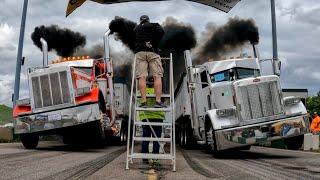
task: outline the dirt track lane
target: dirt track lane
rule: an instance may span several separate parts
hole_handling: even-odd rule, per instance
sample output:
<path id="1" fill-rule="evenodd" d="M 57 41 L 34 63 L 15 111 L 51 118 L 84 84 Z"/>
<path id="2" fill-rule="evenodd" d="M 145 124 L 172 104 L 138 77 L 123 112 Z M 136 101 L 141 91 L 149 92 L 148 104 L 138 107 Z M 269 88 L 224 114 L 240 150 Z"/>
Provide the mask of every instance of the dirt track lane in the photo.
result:
<path id="1" fill-rule="evenodd" d="M 192 169 L 196 171 L 204 171 L 208 172 L 207 175 L 213 175 L 220 176 L 220 179 L 320 179 L 320 154 L 314 153 L 294 151 L 282 150 L 258 147 L 252 147 L 251 151 L 245 151 L 233 152 L 233 154 L 224 154 L 216 158 L 209 154 L 207 154 L 201 150 L 183 150 L 184 154 L 186 153 L 192 160 L 196 167 Z M 207 178 L 212 178 L 209 176 L 203 175 Z"/>
<path id="2" fill-rule="evenodd" d="M 130 166 L 130 170 L 124 170 L 125 166 L 126 152 L 125 146 L 105 146 L 97 148 L 76 149 L 54 142 L 42 142 L 37 150 L 25 150 L 19 143 L 9 144 L 0 144 L 0 179 L 95 179 L 128 179 L 132 180 L 139 179 L 179 179 L 183 180 L 190 179 L 274 179 L 320 179 L 320 154 L 315 153 L 281 150 L 258 147 L 254 147 L 249 151 L 240 151 L 222 155 L 218 159 L 200 149 L 194 150 L 189 150 L 177 149 L 177 172 L 170 171 L 172 167 L 168 161 L 161 161 L 161 166 L 152 166 L 143 164 L 140 160 L 136 160 Z"/>
<path id="3" fill-rule="evenodd" d="M 125 147 L 110 146 L 106 146 L 102 148 L 88 149 L 75 149 L 58 143 L 42 142 L 37 150 L 24 150 L 20 144 L 4 144 L 0 145 L 0 152 L 3 151 L 9 152 L 6 154 L 0 154 L 0 169 L 1 179 L 66 179 L 75 178 L 73 179 L 84 178 L 89 176 L 116 158 L 121 154 L 125 152 Z M 15 150 L 15 153 L 10 153 L 10 150 Z"/>

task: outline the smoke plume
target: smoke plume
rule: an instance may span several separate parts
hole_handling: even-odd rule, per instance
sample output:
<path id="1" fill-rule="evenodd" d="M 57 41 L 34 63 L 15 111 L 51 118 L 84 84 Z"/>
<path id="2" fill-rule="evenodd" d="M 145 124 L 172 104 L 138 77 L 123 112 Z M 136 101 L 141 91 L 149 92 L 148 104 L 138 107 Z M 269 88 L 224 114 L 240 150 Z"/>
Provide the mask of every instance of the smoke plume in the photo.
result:
<path id="1" fill-rule="evenodd" d="M 87 55 L 91 57 L 92 58 L 96 59 L 103 58 L 104 54 L 104 48 L 103 44 L 96 44 L 91 47 L 87 48 L 88 47 L 79 48 L 74 55 L 75 56 L 80 56 Z"/>
<path id="2" fill-rule="evenodd" d="M 178 22 L 178 20 L 172 17 L 167 17 L 164 23 L 163 22 L 163 26 L 165 33 L 160 43 L 160 49 L 164 51 L 179 52 L 183 52 L 184 50 L 188 50 L 194 48 L 196 45 L 196 37 L 194 28 L 189 24 L 186 24 L 182 22 Z"/>
<path id="3" fill-rule="evenodd" d="M 137 25 L 136 23 L 121 17 L 117 16 L 116 16 L 114 20 L 111 21 L 109 25 L 110 33 L 113 34 L 115 33 L 116 37 L 121 40 L 123 44 L 124 44 L 132 51 L 134 51 L 135 47 L 135 36 L 134 29 Z"/>
<path id="4" fill-rule="evenodd" d="M 83 47 L 86 43 L 86 37 L 78 32 L 74 32 L 70 30 L 65 28 L 63 29 L 56 25 L 52 25 L 47 27 L 45 26 L 40 26 L 35 28 L 33 33 L 32 33 L 31 37 L 34 43 L 38 48 L 42 49 L 41 45 L 40 38 L 44 38 L 47 41 L 48 45 L 48 51 L 55 50 L 59 56 L 65 57 L 73 55 L 75 51 L 78 47 Z"/>
<path id="5" fill-rule="evenodd" d="M 160 50 L 174 52 L 172 51 L 180 52 L 189 49 L 194 48 L 196 44 L 196 39 L 195 32 L 193 28 L 190 24 L 185 24 L 177 20 L 172 17 L 168 17 L 163 24 L 163 26 L 165 33 L 161 41 L 159 46 Z M 117 38 L 121 40 L 123 44 L 127 46 L 131 51 L 134 51 L 135 45 L 135 36 L 134 29 L 137 25 L 136 23 L 121 17 L 117 16 L 111 21 L 109 25 L 109 29 L 111 30 L 111 34 L 115 34 Z"/>
<path id="6" fill-rule="evenodd" d="M 132 77 L 132 64 L 134 57 L 133 53 L 127 49 L 119 52 L 113 51 L 111 48 L 111 52 L 110 54 L 113 64 L 114 69 L 114 73 L 115 77 L 124 77 L 126 80 L 128 85 L 132 84 L 131 83 Z"/>
<path id="7" fill-rule="evenodd" d="M 258 29 L 253 20 L 251 19 L 246 20 L 235 17 L 230 19 L 227 24 L 221 27 L 216 27 L 211 24 L 207 25 L 206 31 L 203 35 L 202 39 L 207 39 L 206 43 L 201 47 L 197 55 L 198 61 L 205 61 L 209 58 L 217 59 L 227 52 L 235 49 L 244 45 L 249 42 L 256 45 L 259 41 L 259 34 Z"/>

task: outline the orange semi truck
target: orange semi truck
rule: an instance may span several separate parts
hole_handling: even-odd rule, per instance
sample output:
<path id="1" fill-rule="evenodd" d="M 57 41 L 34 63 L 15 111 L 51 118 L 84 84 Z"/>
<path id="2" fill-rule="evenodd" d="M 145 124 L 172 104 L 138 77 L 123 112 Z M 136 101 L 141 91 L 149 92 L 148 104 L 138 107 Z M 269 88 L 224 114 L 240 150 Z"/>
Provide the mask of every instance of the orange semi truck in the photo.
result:
<path id="1" fill-rule="evenodd" d="M 19 134 L 24 147 L 28 149 L 32 149 L 37 147 L 40 135 L 55 134 L 62 135 L 64 143 L 69 144 L 93 142 L 114 136 L 121 142 L 126 142 L 127 136 L 127 129 L 128 115 L 125 99 L 129 97 L 127 86 L 124 81 L 117 81 L 113 76 L 112 63 L 109 54 L 109 32 L 104 35 L 105 45 L 105 54 L 104 58 L 98 59 L 92 59 L 87 56 L 64 58 L 48 63 L 48 54 L 46 41 L 41 37 L 43 56 L 43 66 L 28 69 L 29 98 L 25 99 L 17 100 L 13 111 L 14 123 L 14 133 Z"/>

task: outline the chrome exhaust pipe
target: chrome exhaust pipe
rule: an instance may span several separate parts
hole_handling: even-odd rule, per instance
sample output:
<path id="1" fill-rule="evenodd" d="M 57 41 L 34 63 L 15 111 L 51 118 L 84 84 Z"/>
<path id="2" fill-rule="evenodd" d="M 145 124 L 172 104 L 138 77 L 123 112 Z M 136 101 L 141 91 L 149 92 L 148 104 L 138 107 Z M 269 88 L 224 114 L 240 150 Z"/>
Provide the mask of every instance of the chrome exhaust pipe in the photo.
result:
<path id="1" fill-rule="evenodd" d="M 106 65 L 106 71 L 108 79 L 109 87 L 109 97 L 111 113 L 111 121 L 109 125 L 109 126 L 113 126 L 115 122 L 115 116 L 114 99 L 114 95 L 113 78 L 113 69 L 111 60 L 110 56 L 110 52 L 109 37 L 111 31 L 108 29 L 105 33 L 103 37 L 104 43 L 104 61 Z"/>
<path id="2" fill-rule="evenodd" d="M 42 45 L 43 59 L 43 67 L 48 67 L 48 45 L 45 39 L 43 38 L 41 38 L 40 41 Z"/>
<path id="3" fill-rule="evenodd" d="M 104 42 L 104 55 L 105 61 L 110 61 L 110 49 L 109 40 L 109 36 L 111 31 L 108 29 L 105 33 L 103 38 Z"/>

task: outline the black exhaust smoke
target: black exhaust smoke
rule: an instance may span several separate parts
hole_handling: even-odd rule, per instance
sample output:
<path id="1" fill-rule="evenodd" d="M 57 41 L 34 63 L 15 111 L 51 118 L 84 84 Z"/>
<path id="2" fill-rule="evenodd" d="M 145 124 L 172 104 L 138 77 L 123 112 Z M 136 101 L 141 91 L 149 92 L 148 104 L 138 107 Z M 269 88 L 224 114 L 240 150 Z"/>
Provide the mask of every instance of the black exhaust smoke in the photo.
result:
<path id="1" fill-rule="evenodd" d="M 123 44 L 124 44 L 132 51 L 134 51 L 135 47 L 135 36 L 134 29 L 137 25 L 136 23 L 121 17 L 117 16 L 116 15 L 115 19 L 110 22 L 109 27 L 110 31 L 111 34 L 115 34 L 117 38 L 121 40 Z"/>
<path id="2" fill-rule="evenodd" d="M 55 50 L 59 56 L 65 57 L 72 56 L 78 47 L 82 47 L 85 46 L 86 42 L 86 37 L 78 32 L 74 32 L 70 30 L 65 28 L 63 29 L 56 25 L 52 25 L 47 27 L 45 26 L 40 26 L 35 28 L 33 33 L 32 33 L 31 37 L 34 43 L 38 48 L 42 49 L 41 46 L 40 38 L 42 37 L 43 38 L 47 41 L 48 45 L 48 51 Z"/>
<path id="3" fill-rule="evenodd" d="M 189 24 L 186 24 L 182 22 L 178 22 L 178 20 L 172 17 L 167 17 L 165 22 L 162 25 L 164 29 L 165 33 L 160 43 L 160 49 L 164 51 L 177 52 L 183 52 L 183 51 L 191 49 L 195 47 L 197 42 L 196 41 L 196 37 L 194 28 Z"/>
<path id="4" fill-rule="evenodd" d="M 163 26 L 165 33 L 160 43 L 160 50 L 165 51 L 176 51 L 178 52 L 193 48 L 196 44 L 196 39 L 195 32 L 193 28 L 190 24 L 186 24 L 179 22 L 175 19 L 169 16 L 163 24 Z M 115 34 L 118 39 L 132 51 L 134 51 L 135 47 L 135 37 L 134 28 L 138 25 L 134 22 L 118 16 L 116 16 L 114 20 L 111 21 L 109 25 L 110 33 Z"/>
<path id="5" fill-rule="evenodd" d="M 84 47 L 77 49 L 76 54 L 75 52 L 74 56 L 80 56 L 87 55 L 94 59 L 96 59 L 103 58 L 104 54 L 104 48 L 103 44 L 96 44 L 91 47 Z"/>
<path id="6" fill-rule="evenodd" d="M 184 57 L 184 51 L 189 50 L 195 47 L 197 43 L 195 30 L 191 25 L 186 23 L 180 22 L 176 19 L 172 17 L 167 17 L 165 21 L 162 25 L 164 29 L 165 33 L 160 43 L 161 53 L 160 51 L 161 56 L 165 57 L 169 57 L 169 53 L 173 54 L 174 77 L 174 82 L 178 82 L 181 73 L 185 72 Z M 169 65 L 164 63 L 164 70 L 169 71 Z M 169 82 L 169 77 L 164 77 L 164 81 Z M 169 88 L 164 87 L 165 90 Z M 170 72 L 166 72 L 165 74 L 167 74 Z M 168 82 L 163 84 L 169 84 Z"/>
<path id="7" fill-rule="evenodd" d="M 207 26 L 207 32 L 204 33 L 203 39 L 207 39 L 207 41 L 200 49 L 197 55 L 197 64 L 207 60 L 209 58 L 217 59 L 227 52 L 235 49 L 244 45 L 248 42 L 252 44 L 257 44 L 259 41 L 259 34 L 258 27 L 255 25 L 254 20 L 250 19 L 245 20 L 237 18 L 231 18 L 226 25 L 217 28 L 214 26 Z"/>

